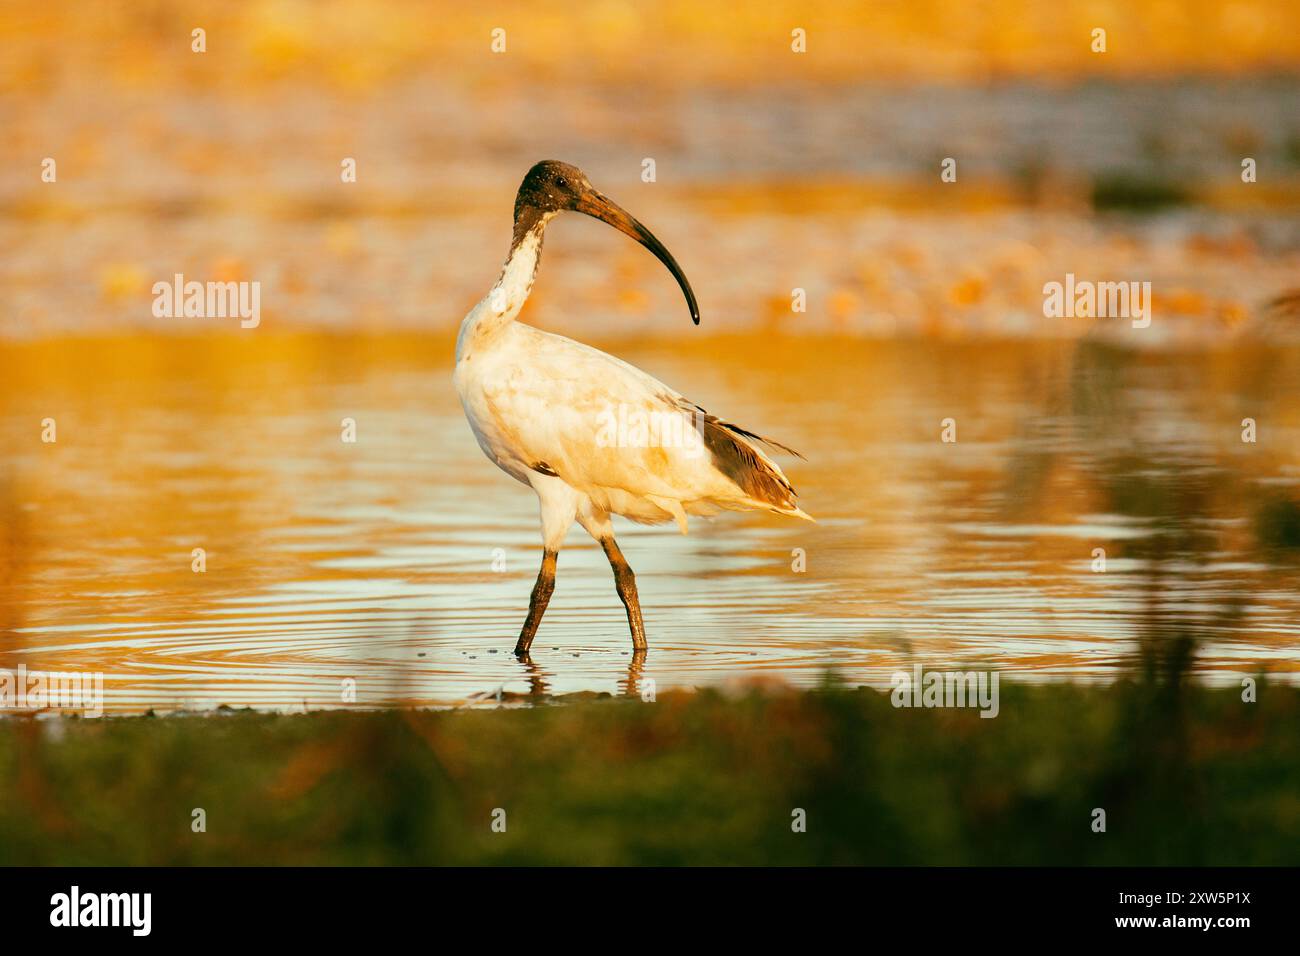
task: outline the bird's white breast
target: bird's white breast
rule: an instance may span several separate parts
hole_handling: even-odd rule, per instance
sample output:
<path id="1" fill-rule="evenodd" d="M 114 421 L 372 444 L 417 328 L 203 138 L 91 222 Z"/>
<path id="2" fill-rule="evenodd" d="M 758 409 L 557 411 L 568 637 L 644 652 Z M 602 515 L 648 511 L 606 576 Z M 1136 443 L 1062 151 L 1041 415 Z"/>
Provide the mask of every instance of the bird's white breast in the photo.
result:
<path id="1" fill-rule="evenodd" d="M 453 379 L 467 419 L 480 447 L 488 458 L 517 480 L 528 484 L 528 462 L 523 459 L 515 431 L 502 421 L 492 402 L 491 395 L 499 390 L 510 374 L 509 365 L 503 366 L 496 351 L 478 350 L 471 352 L 457 362 Z"/>

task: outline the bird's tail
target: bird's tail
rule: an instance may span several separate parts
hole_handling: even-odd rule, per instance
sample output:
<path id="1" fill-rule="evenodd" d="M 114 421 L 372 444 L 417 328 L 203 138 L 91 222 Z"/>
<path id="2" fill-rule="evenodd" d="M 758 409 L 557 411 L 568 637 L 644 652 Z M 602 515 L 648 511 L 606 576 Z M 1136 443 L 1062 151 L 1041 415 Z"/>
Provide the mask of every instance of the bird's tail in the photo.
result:
<path id="1" fill-rule="evenodd" d="M 704 422 L 704 439 L 715 466 L 742 489 L 755 503 L 777 513 L 813 520 L 808 514 L 798 507 L 795 490 L 780 468 L 757 444 L 761 443 L 784 450 L 801 458 L 798 453 L 779 443 L 762 437 L 709 415 Z"/>

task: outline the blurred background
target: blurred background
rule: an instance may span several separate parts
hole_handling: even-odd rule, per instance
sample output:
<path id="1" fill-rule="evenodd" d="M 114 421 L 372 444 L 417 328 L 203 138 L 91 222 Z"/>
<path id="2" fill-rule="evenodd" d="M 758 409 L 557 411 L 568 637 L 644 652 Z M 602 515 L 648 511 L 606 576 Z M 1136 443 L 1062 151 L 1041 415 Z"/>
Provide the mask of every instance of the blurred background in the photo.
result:
<path id="1" fill-rule="evenodd" d="M 465 5 L 384 0 L 181 2 L 9 2 L 0 13 L 0 515 L 0 665 L 106 671 L 110 709 L 337 706 L 340 679 L 357 679 L 362 702 L 462 704 L 514 694 L 631 690 L 643 676 L 684 688 L 755 677 L 810 684 L 829 670 L 872 684 L 913 660 L 990 664 L 1028 680 L 1105 680 L 1191 642 L 1190 671 L 1213 682 L 1267 669 L 1290 681 L 1297 672 L 1300 502 L 1300 9 L 1290 2 L 775 2 L 740 6 L 618 1 Z M 480 457 L 449 383 L 455 326 L 494 280 L 508 247 L 513 195 L 526 168 L 543 157 L 570 161 L 656 232 L 683 265 L 700 298 L 704 325 L 692 329 L 674 283 L 644 250 L 581 216 L 555 222 L 524 320 L 617 352 L 709 408 L 803 451 L 787 470 L 820 525 L 801 528 L 754 516 L 626 533 L 656 653 L 645 676 L 629 672 L 621 613 L 599 551 L 574 534 L 531 672 L 508 658 L 537 564 L 535 500 Z M 1152 282 L 1155 321 L 1142 331 L 1119 319 L 1044 319 L 1042 286 L 1065 277 Z M 262 283 L 262 323 L 153 317 L 151 284 L 173 277 Z M 358 421 L 358 443 L 339 442 L 341 418 Z M 958 421 L 957 445 L 937 440 L 945 417 Z M 207 573 L 191 573 L 192 548 L 208 551 Z M 957 182 L 939 180 L 944 157 L 957 159 Z M 44 418 L 57 420 L 58 443 L 40 441 Z M 1259 422 L 1257 443 L 1240 440 L 1245 417 Z M 41 182 L 43 158 L 57 160 L 57 183 Z M 340 182 L 343 159 L 356 159 L 357 182 Z M 1242 183 L 1243 158 L 1257 161 L 1257 183 Z M 808 571 L 791 571 L 792 549 L 806 550 Z M 206 53 L 191 52 L 193 29 L 206 30 Z M 791 52 L 793 29 L 806 30 L 806 53 Z M 1106 53 L 1092 53 L 1094 28 L 1106 30 Z M 793 289 L 806 291 L 807 312 L 791 311 Z"/>
<path id="2" fill-rule="evenodd" d="M 97 332 L 145 324 L 181 331 L 139 306 L 153 280 L 181 271 L 196 278 L 253 277 L 263 282 L 266 314 L 273 327 L 451 329 L 485 290 L 507 249 L 512 196 L 525 169 L 542 157 L 569 160 L 666 238 L 699 290 L 708 331 L 770 327 L 799 332 L 1074 335 L 1084 326 L 1041 321 L 1041 276 L 1086 271 L 1149 278 L 1157 289 L 1161 336 L 1196 336 L 1235 327 L 1297 276 L 1299 10 L 1285 0 L 1214 2 L 765 2 L 740 8 L 683 2 L 498 3 L 480 7 L 395 0 L 146 2 L 8 3 L 0 17 L 0 92 L 6 161 L 0 170 L 5 336 Z M 557 223 L 530 317 L 575 332 L 682 332 L 674 290 L 650 258 L 589 222 Z M 1162 213 L 1118 226 L 1098 212 Z M 942 158 L 958 159 L 958 183 L 939 183 Z M 58 187 L 40 181 L 43 157 L 57 158 Z M 790 313 L 791 288 L 807 290 L 808 313 Z M 340 183 L 342 158 L 357 160 L 357 183 Z M 1258 182 L 1241 183 L 1242 158 L 1257 160 Z M 207 53 L 190 52 L 193 28 L 206 29 Z M 1092 53 L 1092 29 L 1106 29 L 1106 53 Z M 791 52 L 793 29 L 806 30 L 807 53 Z M 657 182 L 641 182 L 643 159 L 655 159 Z M 493 29 L 505 30 L 505 53 L 490 51 Z"/>

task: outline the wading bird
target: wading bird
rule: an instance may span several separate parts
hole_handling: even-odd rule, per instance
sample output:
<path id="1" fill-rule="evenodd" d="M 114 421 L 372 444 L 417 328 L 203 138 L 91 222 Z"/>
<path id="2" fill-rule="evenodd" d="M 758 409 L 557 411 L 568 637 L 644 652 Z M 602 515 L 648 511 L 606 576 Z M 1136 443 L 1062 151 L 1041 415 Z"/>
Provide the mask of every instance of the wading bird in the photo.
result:
<path id="1" fill-rule="evenodd" d="M 690 285 L 674 258 L 649 230 L 590 184 L 582 170 L 562 162 L 546 161 L 530 168 L 515 200 L 513 240 L 499 279 L 463 320 L 458 335 L 454 381 L 467 418 L 483 453 L 506 473 L 533 488 L 539 498 L 544 554 L 514 654 L 525 659 L 554 588 L 557 555 L 565 534 L 575 520 L 601 545 L 613 569 L 617 592 L 625 605 L 635 653 L 644 653 L 647 644 L 634 577 L 615 540 L 610 514 L 649 524 L 675 520 L 684 535 L 689 514 L 758 509 L 813 520 L 797 506 L 795 490 L 761 444 L 797 455 L 793 450 L 716 417 L 632 365 L 583 344 L 515 321 L 534 283 L 545 227 L 562 210 L 578 211 L 605 222 L 641 243 L 668 268 L 684 292 L 694 323 L 699 324 L 699 310 Z"/>

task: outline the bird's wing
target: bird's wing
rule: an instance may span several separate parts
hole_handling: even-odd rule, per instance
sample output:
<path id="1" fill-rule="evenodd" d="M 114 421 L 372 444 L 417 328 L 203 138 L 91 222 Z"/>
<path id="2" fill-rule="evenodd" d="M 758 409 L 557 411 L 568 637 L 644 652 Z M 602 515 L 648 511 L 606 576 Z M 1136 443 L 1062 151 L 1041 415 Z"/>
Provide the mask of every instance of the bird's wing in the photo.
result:
<path id="1" fill-rule="evenodd" d="M 512 433 L 512 441 L 535 469 L 555 474 L 576 487 L 612 487 L 637 495 L 688 501 L 702 499 L 738 502 L 745 497 L 777 510 L 797 510 L 794 492 L 785 476 L 757 444 L 768 441 L 711 415 L 649 374 L 608 354 L 566 338 L 519 325 L 519 339 L 506 353 L 510 356 L 485 383 L 485 397 L 500 429 Z"/>

